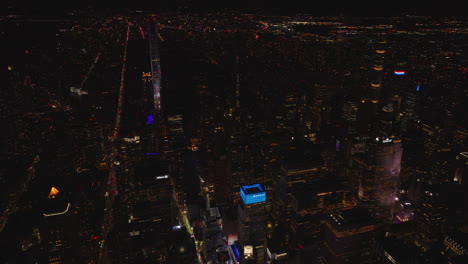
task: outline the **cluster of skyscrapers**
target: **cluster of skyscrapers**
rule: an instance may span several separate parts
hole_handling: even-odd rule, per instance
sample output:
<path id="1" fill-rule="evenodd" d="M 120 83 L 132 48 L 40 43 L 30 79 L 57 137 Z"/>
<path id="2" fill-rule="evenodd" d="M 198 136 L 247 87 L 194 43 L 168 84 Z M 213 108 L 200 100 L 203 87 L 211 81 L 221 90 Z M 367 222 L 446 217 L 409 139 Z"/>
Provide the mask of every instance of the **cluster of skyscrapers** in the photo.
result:
<path id="1" fill-rule="evenodd" d="M 94 55 L 89 73 L 104 58 L 112 63 L 109 72 L 116 68 L 112 83 L 120 88 L 114 92 L 72 87 L 73 93 L 80 90 L 80 97 L 61 97 L 49 105 L 54 112 L 67 114 L 53 118 L 70 123 L 64 137 L 89 140 L 90 144 L 56 145 L 57 160 L 74 159 L 70 166 L 57 166 L 56 174 L 79 176 L 76 186 L 47 182 L 41 186 L 39 202 L 24 203 L 40 213 L 40 220 L 23 242 L 20 255 L 41 263 L 168 263 L 244 263 L 248 264 L 281 263 L 409 263 L 468 263 L 468 209 L 463 202 L 467 197 L 468 131 L 459 113 L 465 103 L 454 95 L 466 98 L 466 63 L 455 44 L 448 49 L 435 37 L 446 36 L 458 41 L 451 33 L 458 21 L 444 21 L 447 30 L 433 33 L 433 25 L 424 18 L 396 18 L 389 20 L 342 21 L 344 18 L 238 16 L 227 18 L 221 15 L 212 21 L 204 16 L 158 15 L 141 13 L 107 20 L 103 25 L 117 29 L 115 34 L 107 28 L 103 29 L 102 50 L 90 51 Z M 404 45 L 413 45 L 416 31 L 424 40 L 426 50 L 406 50 Z M 110 94 L 117 105 L 108 109 L 96 97 Z M 29 169 L 24 186 L 34 178 L 39 159 L 38 154 Z M 1 229 L 5 227 L 11 212 L 4 210 Z M 89 86 L 100 87 L 98 77 L 87 80 Z M 441 91 L 453 78 L 453 91 Z M 30 89 L 30 80 L 26 79 L 23 85 Z M 437 108 L 436 98 L 440 98 L 442 106 Z M 71 36 L 83 34 L 77 29 Z M 19 200 L 12 196 L 15 207 Z M 73 111 L 82 108 L 85 114 Z"/>

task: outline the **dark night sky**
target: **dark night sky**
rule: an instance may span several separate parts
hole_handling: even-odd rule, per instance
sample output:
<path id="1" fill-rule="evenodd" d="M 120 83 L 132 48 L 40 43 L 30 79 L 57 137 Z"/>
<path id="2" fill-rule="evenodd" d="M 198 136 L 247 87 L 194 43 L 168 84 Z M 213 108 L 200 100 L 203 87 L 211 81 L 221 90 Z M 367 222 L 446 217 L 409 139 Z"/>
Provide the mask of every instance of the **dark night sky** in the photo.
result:
<path id="1" fill-rule="evenodd" d="M 33 0 L 9 0 L 2 1 L 2 5 L 14 3 L 13 5 L 19 9 L 26 8 L 35 13 L 40 12 L 53 12 L 60 10 L 77 7 L 85 7 L 91 5 L 98 9 L 129 8 L 152 9 L 170 11 L 181 9 L 189 11 L 221 10 L 228 7 L 240 8 L 246 12 L 263 12 L 277 14 L 283 14 L 306 13 L 316 15 L 336 15 L 340 14 L 347 15 L 372 16 L 389 15 L 397 15 L 402 13 L 406 13 L 418 15 L 464 15 L 463 1 L 457 1 L 453 0 L 445 1 L 421 1 L 383 0 L 371 2 L 367 1 L 324 0 L 318 1 L 310 0 L 306 1 L 302 0 L 202 0 L 135 0 L 122 2 L 121 0 L 81 0 L 69 1 L 45 0 L 41 1 Z"/>

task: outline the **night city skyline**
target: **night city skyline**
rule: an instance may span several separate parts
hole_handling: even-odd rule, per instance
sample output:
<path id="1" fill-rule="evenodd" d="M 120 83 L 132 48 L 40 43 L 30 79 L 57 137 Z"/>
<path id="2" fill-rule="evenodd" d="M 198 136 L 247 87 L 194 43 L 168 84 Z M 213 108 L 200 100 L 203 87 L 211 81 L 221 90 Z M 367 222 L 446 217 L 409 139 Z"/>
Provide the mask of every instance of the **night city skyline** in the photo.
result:
<path id="1" fill-rule="evenodd" d="M 397 16 L 406 14 L 413 15 L 446 16 L 459 16 L 466 17 L 463 7 L 463 3 L 458 1 L 430 2 L 421 3 L 419 2 L 397 1 L 385 2 L 377 4 L 364 1 L 348 1 L 344 0 L 326 1 L 301 1 L 297 0 L 287 1 L 246 0 L 236 1 L 195 0 L 157 1 L 146 0 L 138 1 L 130 1 L 122 2 L 106 0 L 94 1 L 90 0 L 64 1 L 60 2 L 47 0 L 40 2 L 28 0 L 19 0 L 17 1 L 5 1 L 1 3 L 2 8 L 4 13 L 8 8 L 17 8 L 24 12 L 34 15 L 46 14 L 50 15 L 57 11 L 64 12 L 76 9 L 113 12 L 126 12 L 137 9 L 153 12 L 172 12 L 176 11 L 189 12 L 210 12 L 234 10 L 239 12 L 248 13 L 256 13 L 282 15 L 307 14 L 320 16 L 333 15 L 366 16 L 364 17 L 385 16 Z"/>
<path id="2" fill-rule="evenodd" d="M 0 116 L 2 125 L 0 161 L 0 263 L 200 264 L 468 264 L 468 42 L 468 21 L 462 7 L 449 3 L 352 3 L 348 1 L 309 2 L 233 1 L 139 1 L 122 3 L 86 0 L 53 4 L 24 0 L 0 5 Z"/>

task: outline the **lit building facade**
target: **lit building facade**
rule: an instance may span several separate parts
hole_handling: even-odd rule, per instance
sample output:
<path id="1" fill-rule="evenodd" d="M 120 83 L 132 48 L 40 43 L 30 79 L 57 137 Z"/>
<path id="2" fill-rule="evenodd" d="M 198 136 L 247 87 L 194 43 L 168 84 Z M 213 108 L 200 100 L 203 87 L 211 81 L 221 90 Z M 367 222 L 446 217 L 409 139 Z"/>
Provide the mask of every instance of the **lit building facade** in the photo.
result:
<path id="1" fill-rule="evenodd" d="M 79 237 L 78 228 L 74 214 L 72 213 L 73 209 L 71 203 L 61 189 L 60 192 L 56 187 L 52 187 L 45 203 L 45 207 L 42 214 L 43 218 L 40 224 L 39 228 L 42 246 L 44 255 L 42 261 L 49 264 L 72 263 L 80 260 L 79 249 Z"/>
<path id="2" fill-rule="evenodd" d="M 375 217 L 382 220 L 390 221 L 395 213 L 395 202 L 398 195 L 400 180 L 399 176 L 401 167 L 401 161 L 403 149 L 401 144 L 401 140 L 395 139 L 377 137 L 369 143 L 369 151 L 363 155 L 355 156 L 353 160 L 353 165 L 359 172 L 359 182 L 358 197 L 363 203 L 368 203 Z"/>
<path id="3" fill-rule="evenodd" d="M 457 231 L 450 234 L 449 234 L 444 237 L 443 242 L 444 248 L 447 253 L 452 257 L 463 256 L 463 255 L 468 256 L 468 233 L 466 232 Z"/>
<path id="4" fill-rule="evenodd" d="M 415 220 L 417 224 L 417 229 L 422 237 L 433 238 L 439 238 L 447 228 L 447 223 L 448 211 L 447 202 L 444 196 L 441 195 L 441 185 L 432 185 L 422 184 L 422 192 L 418 200 L 415 212 Z"/>
<path id="5" fill-rule="evenodd" d="M 263 186 L 259 184 L 252 184 L 254 185 L 240 186 L 240 192 L 241 198 L 238 204 L 238 235 L 240 244 L 242 247 L 247 246 L 251 246 L 255 248 L 255 263 L 259 264 L 264 263 L 265 250 L 264 246 L 266 239 L 266 229 L 267 225 L 266 212 L 266 192 Z"/>

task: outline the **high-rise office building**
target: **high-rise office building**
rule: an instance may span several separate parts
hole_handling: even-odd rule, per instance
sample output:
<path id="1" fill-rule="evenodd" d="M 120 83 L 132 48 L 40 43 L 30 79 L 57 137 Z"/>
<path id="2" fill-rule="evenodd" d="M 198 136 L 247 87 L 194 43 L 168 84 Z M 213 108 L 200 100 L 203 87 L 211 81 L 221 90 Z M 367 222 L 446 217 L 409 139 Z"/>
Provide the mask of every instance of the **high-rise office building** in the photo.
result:
<path id="1" fill-rule="evenodd" d="M 356 202 L 352 197 L 351 191 L 346 189 L 342 185 L 330 180 L 324 179 L 320 179 L 312 182 L 295 186 L 292 191 L 292 197 L 291 201 L 292 205 L 290 229 L 292 245 L 300 244 L 305 245 L 319 237 L 321 223 L 330 212 L 338 210 L 350 209 L 356 206 Z"/>
<path id="2" fill-rule="evenodd" d="M 357 123 L 358 133 L 366 135 L 370 133 L 376 120 L 377 116 L 378 108 L 380 104 L 381 97 L 382 91 L 382 81 L 384 74 L 384 59 L 386 51 L 386 41 L 381 38 L 375 44 L 375 51 L 374 51 L 372 64 L 373 64 L 369 79 L 370 79 L 370 83 L 368 88 L 362 100 L 358 107 L 358 116 L 357 114 L 358 121 Z"/>
<path id="3" fill-rule="evenodd" d="M 330 127 L 332 119 L 332 106 L 334 103 L 332 99 L 337 90 L 337 86 L 325 85 L 314 85 L 314 95 L 311 99 L 312 101 L 310 111 L 311 117 L 309 118 L 310 126 L 310 130 L 317 131 L 327 129 Z"/>
<path id="4" fill-rule="evenodd" d="M 129 204 L 130 208 L 128 218 L 128 228 L 130 236 L 129 257 L 129 263 L 139 263 L 153 259 L 160 258 L 166 254 L 164 248 L 167 244 L 167 239 L 171 228 L 175 223 L 175 214 L 173 206 L 173 193 L 172 188 L 167 170 L 167 164 L 151 156 L 139 164 L 138 163 L 134 176 L 134 186 L 133 191 L 129 196 Z"/>
<path id="5" fill-rule="evenodd" d="M 339 211 L 332 213 L 326 218 L 324 230 L 325 234 L 324 241 L 324 256 L 328 264 L 349 263 L 370 263 L 372 242 L 374 230 L 374 226 L 372 218 L 368 211 L 364 208 L 357 207 L 347 210 Z"/>
<path id="6" fill-rule="evenodd" d="M 344 120 L 346 120 L 348 127 L 348 131 L 346 131 L 350 134 L 354 134 L 358 131 L 356 131 L 356 126 L 358 110 L 359 103 L 354 100 L 348 99 L 344 104 L 342 107 L 343 117 Z"/>
<path id="7" fill-rule="evenodd" d="M 239 241 L 242 247 L 247 246 L 252 246 L 255 250 L 254 258 L 256 263 L 261 264 L 264 260 L 265 250 L 264 246 L 266 239 L 266 229 L 267 225 L 266 220 L 266 192 L 263 186 L 259 184 L 253 184 L 251 185 L 245 185 L 240 187 L 240 194 L 241 198 L 238 204 L 238 233 Z"/>
<path id="8" fill-rule="evenodd" d="M 382 220 L 390 220 L 395 212 L 395 201 L 398 196 L 399 186 L 399 175 L 401 167 L 402 149 L 401 140 L 395 139 L 377 137 L 368 144 L 369 151 L 361 155 L 355 155 L 353 159 L 353 168 L 358 171 L 359 178 L 358 183 L 358 196 L 361 202 L 368 203 L 375 217 Z"/>
<path id="9" fill-rule="evenodd" d="M 230 150 L 230 173 L 229 171 L 230 177 L 225 182 L 230 185 L 234 205 L 239 201 L 240 194 L 239 191 L 241 186 L 256 183 L 264 184 L 269 180 L 264 169 L 265 162 L 266 162 L 260 139 L 262 135 L 260 132 L 251 130 L 250 133 L 237 133 L 232 136 L 229 148 Z"/>
<path id="10" fill-rule="evenodd" d="M 151 229 L 158 230 L 158 232 L 162 232 L 173 225 L 172 198 L 172 188 L 167 169 L 167 164 L 155 158 L 147 159 L 138 165 L 135 174 L 135 186 L 133 195 L 135 210 L 134 221 L 143 223 L 152 222 Z"/>
<path id="11" fill-rule="evenodd" d="M 80 258 L 79 251 L 79 235 L 77 223 L 75 222 L 72 205 L 65 192 L 61 190 L 60 191 L 55 187 L 51 187 L 49 194 L 46 199 L 44 209 L 42 214 L 43 218 L 39 227 L 41 242 L 45 258 L 43 259 L 44 263 L 54 264 L 65 263 L 71 263 L 78 262 Z"/>
<path id="12" fill-rule="evenodd" d="M 375 263 L 383 264 L 398 263 L 416 264 L 425 263 L 420 255 L 421 253 L 418 247 L 413 244 L 404 243 L 404 241 L 395 237 L 385 237 L 376 239 L 374 250 Z"/>
<path id="13" fill-rule="evenodd" d="M 375 52 L 373 58 L 373 65 L 370 78 L 370 85 L 365 95 L 359 104 L 355 124 L 358 135 L 344 140 L 339 146 L 343 145 L 344 154 L 348 168 L 348 174 L 347 181 L 352 189 L 356 191 L 361 204 L 369 209 L 376 219 L 390 221 L 395 213 L 395 202 L 397 198 L 400 185 L 400 172 L 403 149 L 401 140 L 399 136 L 399 111 L 401 103 L 401 96 L 395 96 L 391 87 L 383 89 L 384 69 L 384 57 L 386 53 L 386 42 L 381 35 L 375 44 Z"/>
<path id="14" fill-rule="evenodd" d="M 430 122 L 424 122 L 421 127 L 422 129 L 422 138 L 423 142 L 424 154 L 425 161 L 430 163 L 435 155 L 442 150 L 448 147 L 448 142 L 450 142 L 448 135 L 448 129 L 441 124 L 438 124 Z"/>
<path id="15" fill-rule="evenodd" d="M 169 234 L 168 245 L 169 243 L 168 249 L 168 253 L 169 257 L 167 258 L 165 263 L 184 264 L 194 264 L 198 263 L 196 248 L 195 244 L 189 233 L 187 231 L 186 227 L 182 227 L 180 228 L 176 228 L 172 230 Z"/>
<path id="16" fill-rule="evenodd" d="M 183 136 L 184 131 L 183 128 L 183 118 L 181 114 L 175 114 L 173 115 L 169 115 L 167 118 L 168 134 L 172 137 L 178 137 Z"/>
<path id="17" fill-rule="evenodd" d="M 417 119 L 416 107 L 417 105 L 417 94 L 416 94 L 419 90 L 420 85 L 418 82 L 416 85 L 416 91 L 412 91 L 407 93 L 405 97 L 403 99 L 401 115 L 401 128 L 403 131 L 407 131 L 414 120 Z"/>
<path id="18" fill-rule="evenodd" d="M 310 145 L 304 146 L 290 147 L 284 155 L 281 162 L 278 162 L 277 169 L 273 168 L 273 177 L 271 183 L 271 217 L 272 225 L 276 227 L 284 225 L 289 226 L 291 225 L 292 203 L 293 191 L 295 187 L 307 184 L 314 181 L 320 177 L 321 168 L 323 165 L 323 160 L 318 151 L 311 143 Z"/>
<path id="19" fill-rule="evenodd" d="M 158 34 L 157 29 L 153 23 L 149 23 L 148 33 L 149 37 L 150 54 L 151 64 L 151 70 L 152 86 L 153 108 L 156 113 L 159 113 L 161 110 L 161 75 L 160 60 L 159 51 Z"/>
<path id="20" fill-rule="evenodd" d="M 429 238 L 439 238 L 447 228 L 448 207 L 447 198 L 443 194 L 442 190 L 445 185 L 431 185 L 423 183 L 421 188 L 422 192 L 418 200 L 415 212 L 415 220 L 417 224 L 417 229 L 422 237 Z"/>

